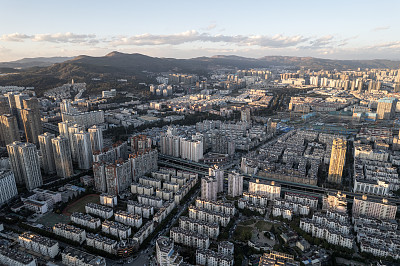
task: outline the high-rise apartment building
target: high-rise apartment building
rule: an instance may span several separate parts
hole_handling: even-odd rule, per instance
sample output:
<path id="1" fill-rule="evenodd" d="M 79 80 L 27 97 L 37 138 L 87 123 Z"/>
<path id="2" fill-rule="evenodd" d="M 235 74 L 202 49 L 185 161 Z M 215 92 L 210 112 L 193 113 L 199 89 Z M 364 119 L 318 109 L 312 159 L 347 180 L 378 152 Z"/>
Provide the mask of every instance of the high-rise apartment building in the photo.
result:
<path id="1" fill-rule="evenodd" d="M 215 166 L 209 168 L 209 176 L 214 177 L 216 178 L 218 186 L 217 191 L 219 193 L 224 191 L 224 170 L 219 168 L 216 164 Z"/>
<path id="2" fill-rule="evenodd" d="M 1 205 L 14 197 L 18 195 L 15 178 L 13 172 L 11 171 L 4 170 L 0 170 L 0 205 Z"/>
<path id="3" fill-rule="evenodd" d="M 97 191 L 106 192 L 110 194 L 117 195 L 121 192 L 127 189 L 132 183 L 131 162 L 130 160 L 125 161 L 123 160 L 118 160 L 114 163 L 97 162 L 93 164 L 93 168 L 95 187 Z"/>
<path id="4" fill-rule="evenodd" d="M 233 172 L 228 174 L 228 195 L 232 197 L 241 196 L 243 193 L 243 176 L 236 172 Z"/>
<path id="5" fill-rule="evenodd" d="M 136 135 L 131 138 L 131 149 L 133 153 L 139 152 L 143 152 L 147 150 L 151 149 L 152 145 L 152 140 L 148 137 L 145 135 Z"/>
<path id="6" fill-rule="evenodd" d="M 90 139 L 92 147 L 92 151 L 94 152 L 97 151 L 101 151 L 103 148 L 103 131 L 101 127 L 94 125 L 88 129 L 88 131 L 90 135 Z"/>
<path id="7" fill-rule="evenodd" d="M 217 179 L 214 177 L 205 177 L 201 179 L 201 199 L 210 200 L 217 200 L 218 184 Z"/>
<path id="8" fill-rule="evenodd" d="M 84 130 L 84 127 L 77 124 L 75 124 L 73 125 L 68 127 L 69 147 L 70 145 L 71 154 L 73 162 L 78 162 L 77 145 L 76 141 L 75 134 Z"/>
<path id="9" fill-rule="evenodd" d="M 38 153 L 35 145 L 30 143 L 14 142 L 11 144 L 7 145 L 7 149 L 9 156 L 10 160 L 11 168 L 15 176 L 16 182 L 18 184 L 25 184 L 25 185 L 29 191 L 42 185 L 42 177 L 40 169 L 40 165 Z"/>
<path id="10" fill-rule="evenodd" d="M 24 109 L 23 100 L 26 99 L 30 98 L 29 95 L 21 93 L 17 94 L 14 94 L 13 96 L 13 100 L 14 100 L 13 104 L 15 104 L 15 112 L 17 119 L 19 128 L 23 130 L 24 126 L 23 124 L 21 110 Z"/>
<path id="11" fill-rule="evenodd" d="M 329 169 L 328 178 L 328 182 L 333 183 L 341 184 L 342 180 L 343 170 L 345 162 L 346 153 L 347 147 L 347 141 L 340 138 L 337 138 L 333 140 L 331 155 Z"/>
<path id="12" fill-rule="evenodd" d="M 54 136 L 56 135 L 46 132 L 45 133 L 38 136 L 39 143 L 41 155 L 41 165 L 44 172 L 44 173 L 48 174 L 52 174 L 56 172 L 56 168 L 53 150 L 52 139 L 56 137 Z"/>
<path id="13" fill-rule="evenodd" d="M 77 158 L 78 164 L 79 169 L 83 169 L 87 170 L 91 168 L 93 163 L 93 159 L 92 146 L 90 139 L 90 133 L 81 131 L 82 132 L 75 133 L 74 136 L 74 141 L 76 145 L 76 150 L 75 150 Z"/>
<path id="14" fill-rule="evenodd" d="M 250 108 L 244 108 L 246 109 L 242 109 L 241 112 L 241 121 L 248 123 L 252 122 L 251 121 L 251 113 Z"/>
<path id="15" fill-rule="evenodd" d="M 132 177 L 134 181 L 139 177 L 145 175 L 143 174 L 149 173 L 158 169 L 157 163 L 158 157 L 158 151 L 154 149 L 155 150 L 150 150 L 143 152 L 138 152 L 135 154 L 130 154 L 129 157 L 130 162 L 131 160 L 132 173 Z"/>
<path id="16" fill-rule="evenodd" d="M 22 109 L 21 112 L 21 117 L 25 134 L 26 140 L 26 141 L 31 143 L 38 144 L 38 135 L 42 134 L 43 130 L 42 124 L 40 119 L 40 115 L 37 110 L 31 109 Z"/>
<path id="17" fill-rule="evenodd" d="M 180 157 L 184 159 L 187 159 L 192 161 L 199 162 L 202 158 L 203 160 L 203 141 L 199 140 L 193 140 L 182 138 L 180 140 Z"/>
<path id="18" fill-rule="evenodd" d="M 12 114 L 11 111 L 8 98 L 4 96 L 0 95 L 0 115 L 7 114 Z"/>
<path id="19" fill-rule="evenodd" d="M 10 114 L 4 114 L 0 116 L 0 142 L 1 146 L 5 146 L 14 142 L 15 141 L 20 141 L 19 129 L 18 128 L 17 120 L 15 116 Z"/>
<path id="20" fill-rule="evenodd" d="M 60 136 L 56 137 L 58 138 L 53 138 L 52 141 L 53 151 L 56 169 L 57 175 L 64 178 L 71 177 L 73 174 L 73 168 L 72 164 L 71 153 L 68 140 L 67 138 Z"/>
<path id="21" fill-rule="evenodd" d="M 61 136 L 65 137 L 69 139 L 69 133 L 68 128 L 74 125 L 74 123 L 73 122 L 65 121 L 67 122 L 62 122 L 58 123 L 59 132 L 60 136 Z"/>
<path id="22" fill-rule="evenodd" d="M 34 97 L 27 97 L 29 98 L 24 97 L 22 100 L 23 110 L 21 110 L 21 115 L 22 121 L 24 128 L 27 141 L 38 145 L 38 135 L 43 134 L 43 128 L 40 115 L 40 108 L 38 99 Z"/>
<path id="23" fill-rule="evenodd" d="M 95 110 L 97 111 L 84 112 L 64 113 L 60 114 L 62 115 L 62 121 L 71 121 L 86 128 L 88 128 L 94 125 L 98 125 L 104 123 L 104 111 L 100 110 Z"/>
<path id="24" fill-rule="evenodd" d="M 382 119 L 380 120 L 386 119 L 390 119 L 394 116 L 396 107 L 396 102 L 398 101 L 394 98 L 384 98 L 379 100 L 378 99 L 377 114 L 377 119 Z"/>

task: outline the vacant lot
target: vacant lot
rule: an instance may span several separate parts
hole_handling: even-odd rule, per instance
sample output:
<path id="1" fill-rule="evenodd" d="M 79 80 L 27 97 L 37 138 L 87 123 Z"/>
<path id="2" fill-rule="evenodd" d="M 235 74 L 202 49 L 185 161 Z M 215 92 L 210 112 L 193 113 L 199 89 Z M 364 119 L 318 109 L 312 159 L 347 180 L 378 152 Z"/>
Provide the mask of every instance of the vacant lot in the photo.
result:
<path id="1" fill-rule="evenodd" d="M 66 215 L 70 216 L 73 212 L 81 212 L 85 213 L 85 206 L 86 204 L 91 202 L 94 203 L 99 203 L 99 195 L 97 194 L 91 194 L 86 196 L 85 196 L 71 203 L 63 210 L 63 214 Z"/>
<path id="2" fill-rule="evenodd" d="M 46 214 L 39 219 L 38 218 L 37 223 L 43 224 L 43 225 L 51 227 L 55 225 L 57 223 L 68 223 L 70 222 L 70 218 L 67 216 L 61 214 L 57 214 L 52 212 L 50 212 Z"/>
<path id="3" fill-rule="evenodd" d="M 251 239 L 252 237 L 252 233 L 253 227 L 243 226 L 238 225 L 234 233 L 234 239 L 238 241 L 242 241 L 245 242 Z"/>
<path id="4" fill-rule="evenodd" d="M 255 226 L 258 230 L 258 231 L 262 232 L 260 231 L 270 231 L 272 227 L 273 226 L 269 223 L 264 221 L 259 220 L 255 225 Z"/>
<path id="5" fill-rule="evenodd" d="M 266 231 L 270 231 L 271 227 L 272 229 L 272 224 L 269 223 L 262 220 L 250 219 L 249 219 L 238 224 L 238 225 L 234 233 L 234 236 L 235 240 L 245 242 L 252 239 L 253 238 L 257 238 L 257 242 L 261 240 L 257 237 L 261 235 L 262 235 L 261 232 Z"/>

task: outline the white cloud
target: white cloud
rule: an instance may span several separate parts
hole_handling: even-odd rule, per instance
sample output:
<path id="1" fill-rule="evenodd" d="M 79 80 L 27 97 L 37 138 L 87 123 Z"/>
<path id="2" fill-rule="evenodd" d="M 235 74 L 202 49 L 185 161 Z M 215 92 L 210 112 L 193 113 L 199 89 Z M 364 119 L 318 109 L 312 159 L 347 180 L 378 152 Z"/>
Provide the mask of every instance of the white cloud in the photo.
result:
<path id="1" fill-rule="evenodd" d="M 131 37 L 124 37 L 115 40 L 111 43 L 116 46 L 133 45 L 139 46 L 146 45 L 178 45 L 186 43 L 197 42 L 226 43 L 234 44 L 243 46 L 244 45 L 249 45 L 247 46 L 255 45 L 263 47 L 288 47 L 297 45 L 307 40 L 308 39 L 300 35 L 292 36 L 277 35 L 273 36 L 261 35 L 252 35 L 248 36 L 242 35 L 221 35 L 223 34 L 212 35 L 208 33 L 200 33 L 194 30 L 184 32 L 175 34 L 161 35 L 146 34 L 130 36 Z"/>
<path id="2" fill-rule="evenodd" d="M 382 27 L 377 27 L 371 30 L 374 31 L 383 31 L 391 29 L 390 28 L 390 26 L 380 26 Z"/>
<path id="3" fill-rule="evenodd" d="M 84 42 L 90 43 L 94 42 L 96 43 L 100 41 L 96 40 L 96 35 L 92 34 L 76 34 L 69 32 L 66 33 L 44 34 L 37 34 L 32 37 L 33 42 L 34 41 L 41 42 L 46 42 L 67 43 L 86 43 Z"/>
<path id="4" fill-rule="evenodd" d="M 91 44 L 98 43 L 99 41 L 94 34 L 76 34 L 69 32 L 65 33 L 43 34 L 28 35 L 18 33 L 6 34 L 2 35 L 0 38 L 1 41 L 12 42 L 22 42 L 26 40 L 29 40 L 37 42 L 43 42 L 66 43 L 86 43 Z"/>
<path id="5" fill-rule="evenodd" d="M 396 41 L 394 42 L 389 42 L 376 44 L 368 47 L 366 48 L 370 49 L 376 49 L 380 50 L 385 49 L 400 49 L 400 41 Z"/>
<path id="6" fill-rule="evenodd" d="M 24 34 L 17 33 L 14 33 L 10 34 L 3 34 L 0 38 L 1 41 L 14 42 L 22 42 L 27 39 L 30 39 L 31 37 L 31 36 Z"/>

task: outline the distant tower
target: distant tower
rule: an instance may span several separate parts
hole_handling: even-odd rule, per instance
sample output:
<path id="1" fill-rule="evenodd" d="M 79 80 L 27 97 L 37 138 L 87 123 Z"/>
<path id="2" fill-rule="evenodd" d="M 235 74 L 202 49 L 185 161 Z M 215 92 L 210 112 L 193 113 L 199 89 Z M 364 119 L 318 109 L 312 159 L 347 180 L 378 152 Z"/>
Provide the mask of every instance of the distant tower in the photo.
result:
<path id="1" fill-rule="evenodd" d="M 250 123 L 251 121 L 251 115 L 250 108 L 244 108 L 246 109 L 242 109 L 241 112 L 241 121 L 246 123 Z"/>
<path id="2" fill-rule="evenodd" d="M 38 187 L 42 186 L 43 183 L 40 169 L 40 165 L 38 153 L 35 145 L 30 143 L 17 142 L 7 145 L 7 149 L 9 156 L 10 160 L 11 168 L 14 174 L 17 184 L 21 185 L 25 184 L 26 188 L 30 191 Z"/>
<path id="3" fill-rule="evenodd" d="M 63 113 L 71 113 L 71 100 L 69 99 L 64 99 L 60 104 L 60 112 Z"/>
<path id="4" fill-rule="evenodd" d="M 15 116 L 10 114 L 4 114 L 0 116 L 0 138 L 1 146 L 5 146 L 14 142 L 15 141 L 20 141 L 19 129 L 18 128 L 17 120 Z"/>
<path id="5" fill-rule="evenodd" d="M 47 132 L 46 133 L 39 135 L 38 138 L 42 157 L 41 158 L 41 163 L 43 171 L 47 174 L 52 174 L 56 172 L 56 168 L 54 158 L 52 143 L 52 139 L 55 138 L 55 135 Z"/>
<path id="6" fill-rule="evenodd" d="M 390 119 L 394 116 L 396 107 L 396 99 L 394 98 L 383 98 L 378 100 L 377 113 L 377 119 Z"/>
<path id="7" fill-rule="evenodd" d="M 64 137 L 58 136 L 57 138 L 53 138 L 52 141 L 53 151 L 56 168 L 57 174 L 60 177 L 64 178 L 71 177 L 73 174 L 73 169 L 70 149 L 68 139 Z"/>
<path id="8" fill-rule="evenodd" d="M 219 168 L 216 164 L 214 167 L 209 168 L 209 176 L 214 177 L 216 178 L 218 185 L 217 192 L 223 192 L 224 188 L 224 170 L 220 169 Z"/>
<path id="9" fill-rule="evenodd" d="M 217 179 L 214 177 L 205 177 L 201 179 L 201 199 L 207 200 L 211 200 L 215 201 L 217 200 L 218 184 Z"/>
<path id="10" fill-rule="evenodd" d="M 83 169 L 87 170 L 91 168 L 93 163 L 93 158 L 92 147 L 90 139 L 90 133 L 81 131 L 82 132 L 76 133 L 74 134 L 74 138 L 76 145 L 76 153 L 78 164 L 79 169 Z"/>
<path id="11" fill-rule="evenodd" d="M 77 155 L 77 146 L 76 139 L 74 135 L 79 132 L 84 130 L 84 127 L 77 124 L 73 124 L 75 125 L 68 127 L 69 146 L 70 146 L 72 159 L 74 162 L 78 162 Z"/>
<path id="12" fill-rule="evenodd" d="M 102 128 L 98 126 L 95 125 L 88 129 L 89 135 L 90 133 L 90 138 L 92 149 L 93 152 L 97 151 L 101 151 L 103 148 L 103 137 Z"/>
<path id="13" fill-rule="evenodd" d="M 346 154 L 347 144 L 346 140 L 340 139 L 341 138 L 337 138 L 333 140 L 333 142 L 330 161 L 328 178 L 328 182 L 333 183 L 341 184 L 342 180 L 343 170 L 344 167 Z"/>
<path id="14" fill-rule="evenodd" d="M 69 133 L 68 128 L 74 125 L 74 123 L 69 121 L 64 121 L 66 122 L 62 122 L 58 123 L 59 135 L 65 137 L 69 139 Z"/>
<path id="15" fill-rule="evenodd" d="M 10 109 L 9 100 L 8 98 L 4 96 L 0 96 L 0 115 L 7 114 L 12 114 Z"/>
<path id="16" fill-rule="evenodd" d="M 38 99 L 34 97 L 31 97 L 22 99 L 23 108 L 21 111 L 21 115 L 22 121 L 24 128 L 27 141 L 31 143 L 38 144 L 38 135 L 43 134 L 43 128 L 40 115 L 40 109 Z"/>
<path id="17" fill-rule="evenodd" d="M 243 176 L 236 172 L 234 172 L 228 174 L 228 195 L 233 197 L 240 196 L 243 194 Z"/>

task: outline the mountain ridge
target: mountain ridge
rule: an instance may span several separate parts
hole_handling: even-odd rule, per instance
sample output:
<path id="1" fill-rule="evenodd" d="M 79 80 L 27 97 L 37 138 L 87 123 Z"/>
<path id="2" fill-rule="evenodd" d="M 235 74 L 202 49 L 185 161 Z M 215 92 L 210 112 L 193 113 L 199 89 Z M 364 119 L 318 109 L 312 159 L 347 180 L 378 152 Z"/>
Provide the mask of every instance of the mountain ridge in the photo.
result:
<path id="1" fill-rule="evenodd" d="M 210 57 L 199 57 L 188 59 L 164 58 L 150 56 L 138 53 L 134 53 L 130 54 L 114 51 L 102 56 L 95 56 L 81 55 L 71 58 L 62 62 L 52 63 L 52 61 L 66 59 L 60 57 L 46 60 L 48 65 L 23 68 L 19 69 L 15 74 L 0 76 L 0 86 L 9 85 L 40 87 L 38 90 L 45 90 L 65 83 L 73 79 L 77 82 L 85 82 L 90 83 L 93 78 L 101 77 L 108 82 L 108 86 L 116 86 L 114 81 L 121 78 L 133 81 L 130 85 L 134 86 L 140 82 L 155 82 L 149 78 L 148 73 L 174 72 L 198 74 L 199 75 L 207 75 L 210 71 L 223 68 L 230 69 L 268 68 L 274 67 L 279 68 L 291 67 L 293 69 L 298 69 L 302 67 L 313 70 L 331 70 L 335 69 L 340 70 L 355 70 L 358 68 L 389 68 L 393 69 L 399 67 L 400 61 L 384 60 L 380 59 L 370 60 L 337 60 L 308 57 L 278 56 L 265 56 L 258 58 L 250 58 L 233 55 L 217 55 Z M 0 65 L 0 69 L 6 70 L 2 73 L 12 73 L 12 67 Z M 29 63 L 35 62 L 34 59 L 28 59 Z"/>

